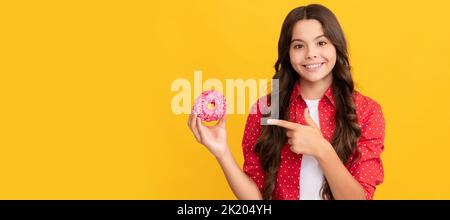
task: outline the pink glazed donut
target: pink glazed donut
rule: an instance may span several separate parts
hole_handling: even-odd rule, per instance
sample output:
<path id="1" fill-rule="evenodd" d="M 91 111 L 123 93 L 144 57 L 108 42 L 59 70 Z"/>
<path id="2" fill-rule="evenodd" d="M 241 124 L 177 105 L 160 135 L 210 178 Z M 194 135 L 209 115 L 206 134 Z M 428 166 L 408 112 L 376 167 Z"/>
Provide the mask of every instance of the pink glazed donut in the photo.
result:
<path id="1" fill-rule="evenodd" d="M 193 112 L 203 121 L 209 122 L 214 121 L 221 119 L 225 115 L 226 111 L 226 102 L 225 98 L 221 93 L 214 90 L 205 91 L 195 100 Z M 208 106 L 209 104 L 214 105 L 214 110 Z"/>

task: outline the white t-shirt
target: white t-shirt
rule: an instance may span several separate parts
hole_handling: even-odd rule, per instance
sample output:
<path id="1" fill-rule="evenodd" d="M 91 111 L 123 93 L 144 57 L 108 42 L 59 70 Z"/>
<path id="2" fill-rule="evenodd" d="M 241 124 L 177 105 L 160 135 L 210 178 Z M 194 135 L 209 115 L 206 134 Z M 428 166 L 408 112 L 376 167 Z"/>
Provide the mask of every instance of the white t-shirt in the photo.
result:
<path id="1" fill-rule="evenodd" d="M 323 184 L 324 180 L 323 172 L 317 160 L 313 156 L 309 155 L 303 155 L 301 164 L 300 175 L 300 200 L 322 200 L 320 193 L 321 188 Z M 318 106 L 320 99 L 311 100 L 305 99 L 307 105 L 310 113 L 310 115 L 314 122 L 320 127 L 318 110 Z"/>

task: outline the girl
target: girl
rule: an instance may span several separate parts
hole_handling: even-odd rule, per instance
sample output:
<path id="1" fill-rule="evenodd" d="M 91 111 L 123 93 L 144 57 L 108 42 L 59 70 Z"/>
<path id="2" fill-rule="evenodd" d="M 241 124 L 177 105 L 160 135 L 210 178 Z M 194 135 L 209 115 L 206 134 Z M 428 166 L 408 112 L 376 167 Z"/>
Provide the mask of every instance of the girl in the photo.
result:
<path id="1" fill-rule="evenodd" d="M 375 189 L 383 180 L 383 170 L 380 154 L 384 148 L 384 120 L 380 105 L 371 99 L 355 91 L 351 75 L 346 42 L 343 32 L 334 14 L 322 5 L 313 4 L 293 9 L 285 18 L 278 44 L 278 59 L 275 64 L 276 73 L 273 78 L 279 80 L 280 119 L 268 119 L 268 125 L 260 125 L 262 115 L 258 109 L 257 114 L 249 114 L 247 120 L 242 143 L 244 156 L 243 171 L 239 168 L 228 148 L 224 116 L 216 126 L 209 127 L 202 124 L 195 114 L 191 114 L 188 125 L 198 142 L 206 146 L 217 159 L 233 192 L 238 199 L 372 199 Z M 267 98 L 270 105 L 270 94 Z"/>

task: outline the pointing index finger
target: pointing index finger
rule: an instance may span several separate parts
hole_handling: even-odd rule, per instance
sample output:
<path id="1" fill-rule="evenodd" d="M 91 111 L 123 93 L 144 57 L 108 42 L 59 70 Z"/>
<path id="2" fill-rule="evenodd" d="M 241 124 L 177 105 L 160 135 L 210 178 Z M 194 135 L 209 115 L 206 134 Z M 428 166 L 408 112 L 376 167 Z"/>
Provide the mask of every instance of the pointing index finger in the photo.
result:
<path id="1" fill-rule="evenodd" d="M 268 119 L 267 122 L 267 124 L 274 125 L 282 127 L 289 129 L 294 130 L 298 127 L 298 124 L 296 123 L 291 122 L 283 120 L 275 119 Z"/>

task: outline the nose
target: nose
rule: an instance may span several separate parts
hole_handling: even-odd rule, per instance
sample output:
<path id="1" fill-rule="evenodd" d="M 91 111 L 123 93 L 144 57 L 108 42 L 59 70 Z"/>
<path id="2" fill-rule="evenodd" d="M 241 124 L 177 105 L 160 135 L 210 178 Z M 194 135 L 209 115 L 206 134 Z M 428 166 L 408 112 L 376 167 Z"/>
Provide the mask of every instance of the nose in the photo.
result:
<path id="1" fill-rule="evenodd" d="M 318 51 L 312 48 L 310 48 L 307 50 L 306 57 L 308 59 L 314 59 L 318 57 L 317 52 Z"/>

